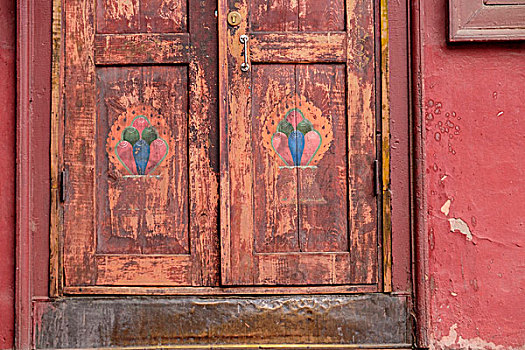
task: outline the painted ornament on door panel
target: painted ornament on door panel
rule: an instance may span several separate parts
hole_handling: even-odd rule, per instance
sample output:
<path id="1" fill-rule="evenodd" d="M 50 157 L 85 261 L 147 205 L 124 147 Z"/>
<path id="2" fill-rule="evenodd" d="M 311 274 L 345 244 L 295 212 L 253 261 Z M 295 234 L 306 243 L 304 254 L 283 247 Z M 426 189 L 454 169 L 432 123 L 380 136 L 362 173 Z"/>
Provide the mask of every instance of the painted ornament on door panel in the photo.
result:
<path id="1" fill-rule="evenodd" d="M 169 154 L 168 137 L 168 130 L 164 118 L 150 108 L 144 106 L 130 109 L 117 117 L 108 137 L 107 150 L 110 160 L 124 176 L 141 176 L 154 175 L 158 172 L 157 170 L 166 160 Z"/>
<path id="2" fill-rule="evenodd" d="M 297 200 L 303 204 L 327 204 L 321 192 L 318 183 L 323 180 L 324 171 L 318 172 L 318 166 L 333 142 L 333 133 L 330 115 L 326 113 L 302 96 L 291 94 L 284 99 L 270 112 L 265 116 L 261 116 L 264 127 L 262 135 L 262 144 L 272 158 L 274 166 L 279 169 L 275 174 L 276 178 L 275 186 L 278 192 L 288 194 L 279 197 L 280 202 L 284 204 L 296 205 Z"/>
<path id="3" fill-rule="evenodd" d="M 316 167 L 318 163 L 329 148 L 333 138 L 332 130 L 329 116 L 323 116 L 321 110 L 301 96 L 290 96 L 286 101 L 278 106 L 271 114 L 266 122 L 268 129 L 263 137 L 267 148 L 271 148 L 279 158 L 278 162 L 280 167 Z M 277 125 L 272 131 L 272 128 L 276 123 Z M 267 136 L 271 136 L 270 140 Z"/>

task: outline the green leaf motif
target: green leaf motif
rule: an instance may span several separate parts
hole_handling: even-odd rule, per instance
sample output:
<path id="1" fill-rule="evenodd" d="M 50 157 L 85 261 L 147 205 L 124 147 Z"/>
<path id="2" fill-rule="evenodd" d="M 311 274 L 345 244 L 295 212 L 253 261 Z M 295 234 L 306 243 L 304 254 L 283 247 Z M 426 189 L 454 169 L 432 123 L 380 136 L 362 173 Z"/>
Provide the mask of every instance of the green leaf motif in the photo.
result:
<path id="1" fill-rule="evenodd" d="M 311 122 L 306 119 L 303 119 L 302 121 L 297 124 L 297 130 L 301 132 L 304 135 L 309 132 L 313 130 L 313 126 Z"/>
<path id="2" fill-rule="evenodd" d="M 142 139 L 146 141 L 148 144 L 149 145 L 155 140 L 158 138 L 158 134 L 157 130 L 153 127 L 148 127 L 144 129 L 142 133 Z"/>
<path id="3" fill-rule="evenodd" d="M 122 137 L 123 140 L 127 141 L 133 145 L 140 139 L 140 135 L 138 130 L 136 128 L 129 126 L 131 127 L 126 127 L 123 132 Z"/>
<path id="4" fill-rule="evenodd" d="M 286 134 L 287 138 L 294 130 L 294 129 L 293 125 L 286 120 L 281 120 L 278 125 L 277 128 L 277 132 L 281 132 L 285 134 Z"/>

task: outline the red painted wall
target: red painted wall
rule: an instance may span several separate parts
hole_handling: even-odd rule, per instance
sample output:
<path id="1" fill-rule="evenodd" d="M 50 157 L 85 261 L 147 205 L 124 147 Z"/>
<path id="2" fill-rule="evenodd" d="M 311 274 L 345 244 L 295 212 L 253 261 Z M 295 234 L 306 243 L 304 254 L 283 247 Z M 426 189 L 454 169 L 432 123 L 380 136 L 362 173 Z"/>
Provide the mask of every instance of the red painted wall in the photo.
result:
<path id="1" fill-rule="evenodd" d="M 523 158 L 525 147 L 525 43 L 446 44 L 447 0 L 421 0 L 422 104 L 426 169 L 425 179 L 428 210 L 427 217 L 428 228 L 431 342 L 434 347 L 440 349 L 456 348 L 469 349 L 517 348 L 525 345 L 525 164 Z"/>
<path id="2" fill-rule="evenodd" d="M 13 348 L 14 314 L 14 278 L 15 264 L 14 253 L 15 245 L 14 233 L 15 213 L 14 207 L 15 152 L 15 104 L 16 76 L 15 71 L 16 49 L 15 35 L 16 29 L 16 0 L 0 0 L 0 134 L 0 162 L 2 166 L 0 188 L 0 299 L 0 349 Z"/>
<path id="3" fill-rule="evenodd" d="M 446 0 L 423 0 L 421 4 L 422 95 L 425 140 L 423 144 L 426 164 L 424 179 L 428 210 L 427 219 L 428 229 L 430 306 L 429 310 L 431 345 L 435 348 L 508 348 L 524 346 L 525 302 L 525 226 L 525 164 L 522 157 L 525 147 L 525 44 L 462 44 L 450 45 L 446 43 Z M 14 254 L 15 100 L 15 0 L 0 0 L 0 118 L 1 126 L 0 161 L 4 164 L 0 186 L 0 258 L 0 349 L 13 348 Z M 39 139 L 37 130 L 48 130 L 49 93 L 47 86 L 49 79 L 49 28 L 45 27 L 35 34 L 42 44 L 36 50 L 45 52 L 44 59 L 34 63 L 46 74 L 35 77 L 35 97 L 42 96 L 37 115 L 39 122 L 34 125 L 35 142 L 42 145 L 42 163 L 48 164 L 45 138 Z M 47 289 L 47 254 L 36 254 L 34 295 L 43 296 Z M 46 182 L 48 168 L 44 168 L 34 190 L 40 194 L 33 204 L 48 214 Z M 45 246 L 48 232 L 46 219 L 36 223 L 39 244 Z M 50 24 L 50 5 L 44 7 L 45 22 Z M 401 31 L 404 24 L 403 17 L 391 23 Z M 393 79 L 397 68 L 401 69 L 403 61 L 392 67 Z M 391 2 L 393 7 L 402 6 L 402 2 Z M 393 149 L 393 163 L 397 152 Z M 397 140 L 406 146 L 405 140 Z"/>

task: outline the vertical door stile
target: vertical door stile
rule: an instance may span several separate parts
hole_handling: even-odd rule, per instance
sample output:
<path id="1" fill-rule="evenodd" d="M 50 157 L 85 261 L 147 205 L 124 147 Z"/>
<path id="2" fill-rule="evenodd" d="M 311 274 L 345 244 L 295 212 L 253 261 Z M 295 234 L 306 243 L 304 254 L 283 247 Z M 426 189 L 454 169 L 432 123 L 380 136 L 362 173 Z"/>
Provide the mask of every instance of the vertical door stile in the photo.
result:
<path id="1" fill-rule="evenodd" d="M 346 0 L 347 8 L 348 61 L 347 65 L 348 83 L 347 91 L 348 97 L 348 115 L 349 175 L 351 191 L 349 201 L 349 220 L 351 224 L 350 236 L 352 260 L 352 273 L 360 283 L 368 284 L 377 282 L 377 206 L 374 196 L 374 185 L 373 162 L 376 156 L 375 143 L 375 60 L 369 57 L 374 57 L 374 46 L 375 42 L 373 8 L 370 2 L 363 0 Z"/>
<path id="2" fill-rule="evenodd" d="M 66 52 L 65 59 L 66 68 L 65 87 L 67 93 L 65 97 L 66 112 L 65 125 L 66 132 L 65 139 L 65 167 L 69 172 L 69 178 L 71 185 L 77 187 L 75 191 L 71 191 L 68 197 L 69 201 L 64 214 L 64 231 L 69 233 L 65 236 L 64 245 L 69 253 L 64 265 L 66 277 L 71 284 L 92 284 L 96 277 L 94 253 L 95 253 L 95 190 L 95 175 L 94 166 L 96 149 L 94 142 L 89 142 L 95 134 L 95 92 L 92 88 L 95 78 L 95 69 L 93 56 L 94 38 L 94 29 L 92 24 L 86 23 L 93 14 L 93 0 L 71 0 L 65 2 L 65 48 Z M 83 50 L 77 50 L 77 45 L 82 45 Z"/>

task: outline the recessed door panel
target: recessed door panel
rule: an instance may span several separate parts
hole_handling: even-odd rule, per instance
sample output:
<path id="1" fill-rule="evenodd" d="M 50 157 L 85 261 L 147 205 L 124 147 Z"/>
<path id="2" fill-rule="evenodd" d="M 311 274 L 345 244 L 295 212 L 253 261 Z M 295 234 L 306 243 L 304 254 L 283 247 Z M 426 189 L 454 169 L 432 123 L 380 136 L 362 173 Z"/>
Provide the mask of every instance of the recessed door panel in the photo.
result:
<path id="1" fill-rule="evenodd" d="M 144 67 L 102 67 L 97 69 L 97 134 L 109 136 L 97 138 L 97 148 L 107 152 L 97 152 L 97 210 L 97 253 L 110 254 L 189 254 L 189 202 L 188 179 L 188 135 L 187 66 L 148 66 Z M 145 137 L 138 137 L 138 132 L 146 136 L 145 151 L 136 143 Z M 137 152 L 149 153 L 141 166 Z M 133 131 L 137 136 L 134 140 Z"/>

